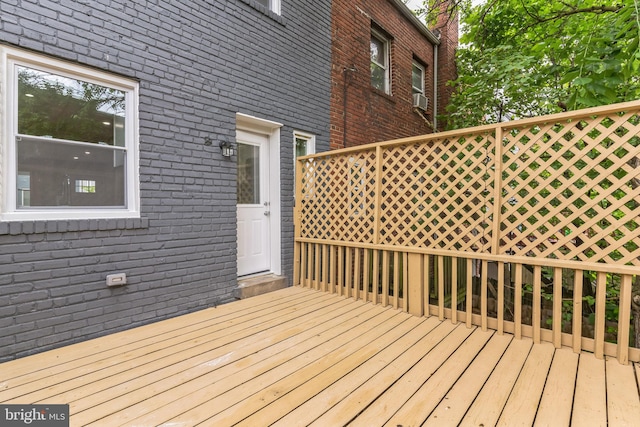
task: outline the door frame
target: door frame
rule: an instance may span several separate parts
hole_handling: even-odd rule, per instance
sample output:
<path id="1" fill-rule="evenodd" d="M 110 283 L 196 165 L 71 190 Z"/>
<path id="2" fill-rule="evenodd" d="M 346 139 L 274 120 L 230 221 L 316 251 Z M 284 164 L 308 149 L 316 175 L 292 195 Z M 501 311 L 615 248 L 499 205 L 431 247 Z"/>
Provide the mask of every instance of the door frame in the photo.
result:
<path id="1" fill-rule="evenodd" d="M 268 192 L 268 199 L 270 203 L 270 219 L 269 224 L 270 246 L 270 268 L 269 272 L 278 275 L 282 274 L 281 247 L 281 222 L 282 218 L 281 211 L 281 168 L 280 153 L 281 149 L 280 132 L 283 124 L 263 119 L 238 112 L 236 115 L 236 129 L 239 130 L 261 134 L 267 137 L 268 141 L 269 162 L 270 176 Z"/>

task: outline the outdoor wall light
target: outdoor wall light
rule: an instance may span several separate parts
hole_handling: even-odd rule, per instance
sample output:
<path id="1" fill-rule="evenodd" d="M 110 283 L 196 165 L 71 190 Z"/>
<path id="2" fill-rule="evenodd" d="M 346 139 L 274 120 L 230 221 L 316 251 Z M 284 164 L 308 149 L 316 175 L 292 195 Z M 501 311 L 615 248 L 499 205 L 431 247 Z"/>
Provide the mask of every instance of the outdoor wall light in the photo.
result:
<path id="1" fill-rule="evenodd" d="M 222 152 L 222 155 L 227 158 L 232 156 L 234 153 L 234 147 L 232 143 L 230 141 L 226 140 L 222 140 L 220 143 L 220 147 Z"/>

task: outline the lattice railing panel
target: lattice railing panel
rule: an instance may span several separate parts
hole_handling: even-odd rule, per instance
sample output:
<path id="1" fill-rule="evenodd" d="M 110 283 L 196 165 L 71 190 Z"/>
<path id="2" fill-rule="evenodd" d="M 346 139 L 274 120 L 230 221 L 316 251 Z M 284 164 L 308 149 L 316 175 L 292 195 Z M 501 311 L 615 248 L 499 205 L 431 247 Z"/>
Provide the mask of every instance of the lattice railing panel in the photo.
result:
<path id="1" fill-rule="evenodd" d="M 524 128 L 505 129 L 503 140 L 502 210 L 500 228 L 500 253 L 572 260 L 640 265 L 640 249 L 638 239 L 640 232 L 640 202 L 637 189 L 640 183 L 640 118 L 636 111 L 624 113 L 614 113 L 578 120 L 556 123 L 544 123 Z"/>
<path id="2" fill-rule="evenodd" d="M 304 162 L 301 172 L 302 180 L 300 211 L 302 237 L 330 240 L 338 240 L 362 243 L 373 243 L 374 217 L 375 161 L 374 163 L 375 151 L 366 151 L 351 155 L 344 155 L 309 159 Z"/>
<path id="3" fill-rule="evenodd" d="M 302 167 L 299 212 L 300 224 L 298 237 L 315 239 L 374 244 L 387 247 L 549 258 L 563 260 L 640 265 L 640 200 L 638 193 L 640 182 L 640 102 L 624 104 L 624 111 L 612 106 L 533 119 L 381 143 L 305 158 Z M 493 206 L 501 206 L 498 216 Z M 497 137 L 501 146 L 495 147 Z"/>
<path id="4" fill-rule="evenodd" d="M 490 251 L 491 233 L 490 223 L 492 214 L 494 157 L 492 135 L 467 135 L 451 139 L 434 139 L 428 142 L 382 148 L 382 170 L 380 214 L 380 244 L 461 251 L 466 252 Z"/>

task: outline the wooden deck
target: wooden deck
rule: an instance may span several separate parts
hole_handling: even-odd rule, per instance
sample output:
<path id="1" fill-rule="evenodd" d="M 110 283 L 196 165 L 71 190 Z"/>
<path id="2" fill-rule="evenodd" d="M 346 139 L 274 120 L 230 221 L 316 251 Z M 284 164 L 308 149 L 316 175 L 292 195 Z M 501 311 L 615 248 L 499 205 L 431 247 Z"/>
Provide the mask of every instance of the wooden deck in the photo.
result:
<path id="1" fill-rule="evenodd" d="M 69 403 L 72 425 L 139 426 L 313 425 L 318 426 L 445 426 L 452 425 L 629 426 L 640 425 L 639 364 L 620 365 L 616 359 L 598 360 L 591 353 L 576 354 L 569 348 L 556 349 L 550 344 L 533 345 L 530 339 L 515 340 L 512 336 L 431 318 L 419 318 L 400 311 L 308 289 L 293 287 L 6 363 L 0 365 L 0 403 Z"/>

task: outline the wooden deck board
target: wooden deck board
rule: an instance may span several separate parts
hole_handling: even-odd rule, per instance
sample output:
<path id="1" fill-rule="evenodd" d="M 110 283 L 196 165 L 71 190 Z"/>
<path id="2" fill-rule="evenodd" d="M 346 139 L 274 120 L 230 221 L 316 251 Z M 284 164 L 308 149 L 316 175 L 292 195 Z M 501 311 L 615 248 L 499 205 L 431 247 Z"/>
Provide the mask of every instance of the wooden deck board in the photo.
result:
<path id="1" fill-rule="evenodd" d="M 385 392 L 362 412 L 358 416 L 351 425 L 355 426 L 368 426 L 378 424 L 383 424 L 406 403 L 407 399 L 418 391 L 428 380 L 466 340 L 473 330 L 457 324 L 457 327 L 431 351 L 422 358 Z"/>
<path id="2" fill-rule="evenodd" d="M 131 348 L 127 346 L 121 348 L 119 353 L 111 352 L 106 357 L 100 354 L 82 359 L 83 365 L 70 370 L 66 363 L 64 370 L 53 369 L 47 374 L 54 385 L 34 392 L 24 393 L 24 390 L 33 389 L 33 385 L 27 383 L 12 387 L 13 400 L 36 402 L 49 398 L 56 398 L 59 390 L 75 389 L 87 385 L 93 389 L 96 382 L 105 379 L 119 378 L 118 373 L 129 374 L 132 368 L 144 367 L 153 370 L 154 362 L 158 362 L 162 366 L 197 354 L 205 349 L 216 348 L 282 323 L 284 317 L 295 310 L 285 305 L 282 309 L 266 309 L 261 312 L 255 312 L 239 315 L 230 320 L 221 320 L 216 323 L 203 326 L 194 331 L 185 327 L 182 333 L 144 347 Z M 330 299 L 320 298 L 310 301 L 306 310 L 313 310 L 329 304 Z M 4 393 L 0 392 L 0 398 L 12 403 L 8 390 Z M 79 394 L 84 395 L 85 391 L 78 389 Z M 136 376 L 140 375 L 140 369 L 136 369 Z M 85 361 L 92 358 L 93 362 Z"/>
<path id="3" fill-rule="evenodd" d="M 622 365 L 614 358 L 608 358 L 606 362 L 607 418 L 609 427 L 624 426 L 640 426 L 640 397 L 636 394 L 627 392 L 637 386 L 633 365 Z"/>
<path id="4" fill-rule="evenodd" d="M 100 405 L 100 409 L 107 411 L 110 415 L 100 420 L 108 425 L 118 425 L 146 415 L 154 419 L 147 425 L 154 425 L 176 415 L 176 410 L 185 411 L 225 393 L 233 392 L 238 387 L 264 373 L 283 365 L 300 351 L 320 345 L 330 346 L 325 341 L 331 342 L 332 339 L 355 336 L 348 328 L 363 325 L 373 328 L 393 317 L 395 313 L 388 311 L 379 312 L 374 310 L 366 312 L 335 328 L 326 330 L 325 334 L 318 334 L 304 345 L 297 346 L 295 351 L 276 351 L 273 355 L 261 354 L 248 360 L 243 359 L 229 365 L 217 366 L 210 372 L 188 381 L 180 381 L 175 383 L 171 377 L 161 383 L 142 389 L 143 396 L 138 392 L 118 397 L 120 403 L 126 411 L 114 411 L 114 401 L 109 401 Z"/>
<path id="5" fill-rule="evenodd" d="M 476 357 L 453 387 L 449 391 L 441 402 L 435 409 L 423 425 L 435 427 L 446 425 L 458 425 L 482 388 L 487 379 L 491 374 L 502 357 L 512 340 L 512 336 L 495 334 L 491 339 L 488 346 Z"/>
<path id="6" fill-rule="evenodd" d="M 572 417 L 572 425 L 580 426 L 584 425 L 595 426 L 607 426 L 606 390 L 605 361 L 597 359 L 587 354 L 582 354 L 579 359 L 578 370 Z"/>
<path id="7" fill-rule="evenodd" d="M 257 421 L 282 426 L 302 426 L 307 425 L 316 419 L 332 406 L 351 393 L 374 375 L 383 369 L 394 364 L 403 353 L 412 347 L 419 344 L 440 322 L 435 318 L 429 318 L 422 322 L 402 337 L 391 346 L 387 347 L 379 353 L 348 373 L 343 372 L 338 380 L 321 388 L 317 382 L 327 381 L 320 376 L 306 383 L 301 387 L 284 396 L 276 403 L 267 407 L 244 420 L 242 424 L 252 425 L 261 424 Z"/>
<path id="8" fill-rule="evenodd" d="M 327 348 L 319 348 L 297 359 L 290 359 L 278 369 L 266 373 L 263 378 L 257 377 L 237 388 L 227 396 L 220 399 L 214 399 L 210 403 L 225 410 L 213 417 L 209 416 L 211 411 L 197 408 L 198 418 L 193 418 L 190 414 L 171 421 L 181 421 L 192 425 L 194 420 L 200 422 L 206 421 L 212 425 L 232 425 L 261 408 L 266 404 L 273 402 L 277 397 L 311 379 L 315 374 L 322 373 L 334 366 L 343 366 L 347 371 L 354 368 L 377 352 L 377 347 L 388 345 L 390 340 L 397 339 L 410 329 L 411 325 L 399 316 L 394 316 L 393 322 L 387 321 L 357 336 L 345 334 Z"/>
<path id="9" fill-rule="evenodd" d="M 555 349 L 553 345 L 549 343 L 541 343 L 540 345 L 533 346 L 521 372 L 498 421 L 498 426 L 529 426 L 533 425 L 548 373 L 553 357 Z"/>
<path id="10" fill-rule="evenodd" d="M 578 362 L 579 356 L 568 348 L 562 348 L 556 350 L 538 409 L 534 425 L 541 427 L 554 425 L 570 425 Z"/>
<path id="11" fill-rule="evenodd" d="M 98 426 L 221 425 L 337 426 L 342 425 L 387 426 L 512 425 L 640 425 L 639 365 L 620 365 L 616 359 L 598 360 L 590 353 L 574 354 L 572 350 L 503 335 L 431 317 L 425 318 L 349 298 L 294 287 L 182 316 L 40 354 L 0 364 L 0 403 L 69 403 L 72 426 L 94 425 Z"/>
<path id="12" fill-rule="evenodd" d="M 485 333 L 476 328 L 472 333 L 435 373 L 419 388 L 385 424 L 388 427 L 420 425 L 426 420 L 433 409 L 441 402 L 445 395 L 477 355 L 484 347 L 493 334 L 491 331 Z"/>
<path id="13" fill-rule="evenodd" d="M 532 341 L 528 339 L 512 340 L 503 356 L 478 395 L 476 399 L 463 419 L 460 425 L 467 426 L 476 426 L 480 425 L 491 426 L 496 425 L 503 408 L 509 397 L 516 381 L 533 345 Z"/>
<path id="14" fill-rule="evenodd" d="M 266 308 L 271 309 L 280 304 L 289 304 L 298 299 L 309 295 L 309 290 L 297 287 L 288 288 L 286 293 L 270 293 L 258 296 L 255 301 L 243 300 L 195 312 L 180 317 L 178 322 L 173 319 L 169 319 L 73 345 L 64 347 L 27 357 L 3 363 L 9 373 L 4 381 L 20 378 L 20 384 L 30 380 L 19 377 L 28 376 L 35 382 L 44 369 L 49 374 L 53 370 L 62 371 L 66 368 L 71 369 L 77 368 L 79 363 L 92 363 L 94 359 L 85 360 L 86 357 L 103 358 L 134 348 L 142 348 L 151 343 L 157 342 L 160 337 L 167 339 L 173 336 L 172 332 L 179 334 L 184 333 L 185 329 L 191 327 L 196 330 L 203 323 L 215 322 L 227 316 L 235 316 L 244 311 L 253 312 Z M 19 383 L 11 383 L 12 387 Z M 41 368 L 34 368 L 35 364 Z"/>
<path id="15" fill-rule="evenodd" d="M 454 326 L 445 322 L 440 324 L 433 332 L 407 351 L 389 366 L 373 375 L 361 386 L 327 411 L 310 425 L 322 426 L 333 425 L 344 425 L 353 419 L 354 415 L 358 414 L 384 393 L 387 388 L 396 381 L 412 366 L 419 361 L 421 357 L 427 354 L 453 330 Z"/>
<path id="16" fill-rule="evenodd" d="M 305 339 L 323 330 L 320 326 L 313 327 L 309 320 L 296 325 L 295 329 L 302 328 L 304 332 L 297 335 L 291 335 L 297 330 L 279 328 L 268 331 L 271 335 L 268 339 L 260 339 L 265 333 L 258 334 L 255 341 L 244 344 L 240 347 L 234 342 L 191 357 L 186 357 L 181 361 L 172 364 L 166 360 L 158 362 L 158 366 L 151 364 L 146 365 L 144 371 L 134 370 L 115 377 L 112 382 L 117 384 L 109 387 L 110 384 L 95 384 L 100 388 L 99 401 L 95 397 L 75 393 L 64 401 L 73 402 L 78 412 L 90 408 L 95 408 L 99 403 L 109 413 L 115 409 L 129 407 L 131 394 L 143 389 L 148 393 L 152 390 L 168 390 L 195 379 L 218 368 L 218 376 L 232 375 L 236 370 L 248 365 L 259 357 L 266 358 L 297 345 Z M 357 307 L 345 300 L 345 305 L 337 303 L 337 310 L 329 311 L 324 315 L 312 321 L 324 321 L 337 332 L 341 330 L 338 326 L 340 321 L 345 321 L 366 311 L 372 307 Z"/>

